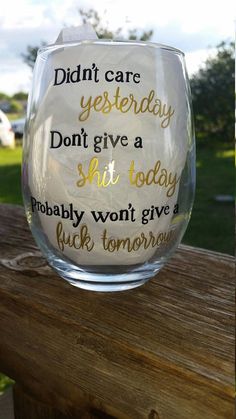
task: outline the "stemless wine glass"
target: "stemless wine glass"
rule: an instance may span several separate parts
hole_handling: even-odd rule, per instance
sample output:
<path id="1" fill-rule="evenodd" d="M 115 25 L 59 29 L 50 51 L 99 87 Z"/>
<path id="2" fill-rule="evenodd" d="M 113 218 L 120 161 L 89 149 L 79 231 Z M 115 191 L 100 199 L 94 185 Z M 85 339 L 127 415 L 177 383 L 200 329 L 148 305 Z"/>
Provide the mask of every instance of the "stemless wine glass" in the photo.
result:
<path id="1" fill-rule="evenodd" d="M 153 277 L 163 266 L 181 241 L 189 221 L 193 202 L 195 183 L 195 145 L 189 84 L 182 52 L 174 48 L 159 44 L 136 41 L 91 40 L 46 46 L 39 51 L 34 71 L 32 88 L 28 105 L 23 158 L 23 192 L 27 219 L 33 235 L 44 256 L 59 275 L 75 286 L 96 291 L 118 291 L 137 287 Z"/>

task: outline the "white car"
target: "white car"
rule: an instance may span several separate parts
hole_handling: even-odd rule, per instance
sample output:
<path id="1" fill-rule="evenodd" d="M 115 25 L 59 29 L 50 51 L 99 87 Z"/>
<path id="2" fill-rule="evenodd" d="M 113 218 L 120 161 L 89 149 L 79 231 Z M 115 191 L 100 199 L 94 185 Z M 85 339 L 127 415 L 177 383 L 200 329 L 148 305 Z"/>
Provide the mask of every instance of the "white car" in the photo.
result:
<path id="1" fill-rule="evenodd" d="M 0 146 L 8 147 L 13 148 L 15 147 L 15 135 L 13 131 L 10 123 L 6 115 L 0 110 Z"/>
<path id="2" fill-rule="evenodd" d="M 25 119 L 26 118 L 22 118 L 17 120 L 12 121 L 12 128 L 15 134 L 15 137 L 18 138 L 22 138 L 24 133 Z"/>

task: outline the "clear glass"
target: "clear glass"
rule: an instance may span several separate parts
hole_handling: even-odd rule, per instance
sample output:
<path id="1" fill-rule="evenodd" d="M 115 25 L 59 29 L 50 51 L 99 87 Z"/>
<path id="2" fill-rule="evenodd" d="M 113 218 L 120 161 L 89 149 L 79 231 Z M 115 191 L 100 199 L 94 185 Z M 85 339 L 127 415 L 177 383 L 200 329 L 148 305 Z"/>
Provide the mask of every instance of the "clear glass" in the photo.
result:
<path id="1" fill-rule="evenodd" d="M 35 240 L 49 263 L 58 274 L 74 286 L 95 291 L 118 291 L 137 287 L 156 275 L 173 253 L 182 239 L 191 215 L 195 185 L 195 145 L 189 84 L 182 52 L 164 45 L 133 41 L 125 42 L 98 40 L 94 41 L 71 42 L 46 47 L 40 50 L 35 64 L 32 88 L 28 105 L 24 142 L 22 177 L 25 208 L 28 222 Z"/>

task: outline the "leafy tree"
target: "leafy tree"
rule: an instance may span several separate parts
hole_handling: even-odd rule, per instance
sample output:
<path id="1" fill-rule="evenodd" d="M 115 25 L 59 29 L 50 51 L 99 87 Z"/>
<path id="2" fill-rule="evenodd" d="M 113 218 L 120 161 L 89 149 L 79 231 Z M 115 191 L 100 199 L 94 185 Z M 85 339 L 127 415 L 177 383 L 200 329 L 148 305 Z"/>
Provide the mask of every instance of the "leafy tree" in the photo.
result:
<path id="1" fill-rule="evenodd" d="M 79 13 L 83 23 L 90 23 L 93 27 L 97 34 L 99 38 L 105 39 L 110 39 L 114 37 L 118 37 L 120 34 L 122 29 L 120 28 L 115 29 L 117 30 L 112 31 L 109 27 L 107 22 L 102 22 L 102 18 L 99 15 L 97 11 L 93 9 L 89 9 L 88 11 L 84 11 L 83 9 L 79 9 Z"/>
<path id="2" fill-rule="evenodd" d="M 197 138 L 220 140 L 226 142 L 232 141 L 234 134 L 234 102 L 235 98 L 234 93 L 234 43 L 227 44 L 223 41 L 217 48 L 217 53 L 216 57 L 207 59 L 205 66 L 198 71 L 192 78 L 190 82 L 191 86 L 193 102 L 193 106 L 195 117 L 195 125 Z"/>
<path id="3" fill-rule="evenodd" d="M 115 30 L 111 30 L 109 27 L 108 22 L 102 22 L 103 19 L 100 17 L 97 11 L 93 9 L 89 9 L 88 11 L 84 11 L 83 9 L 79 9 L 79 13 L 82 19 L 82 23 L 90 23 L 93 27 L 97 34 L 99 38 L 104 39 L 124 38 L 124 33 L 122 33 L 122 28 L 120 27 Z M 153 34 L 153 30 L 148 31 L 144 31 L 139 34 L 137 29 L 129 29 L 126 38 L 130 40 L 134 40 L 138 39 L 142 41 L 146 41 L 150 39 Z"/>
<path id="4" fill-rule="evenodd" d="M 89 9 L 88 11 L 84 11 L 83 9 L 79 9 L 79 14 L 83 23 L 89 22 L 94 28 L 99 38 L 104 39 L 123 38 L 126 36 L 122 32 L 122 28 L 118 28 L 115 30 L 110 29 L 107 22 L 103 23 L 103 18 L 99 15 L 97 11 L 93 9 Z M 33 69 L 39 47 L 40 46 L 36 46 L 28 45 L 27 48 L 27 52 L 22 54 L 23 59 L 26 64 Z M 148 31 L 144 31 L 139 33 L 137 29 L 128 30 L 127 38 L 130 40 L 134 40 L 138 39 L 142 41 L 146 41 L 150 39 L 153 33 L 153 30 Z M 42 41 L 40 47 L 47 45 Z"/>
<path id="5" fill-rule="evenodd" d="M 23 111 L 23 108 L 21 103 L 16 100 L 12 99 L 10 101 L 10 112 L 18 113 Z"/>
<path id="6" fill-rule="evenodd" d="M 24 101 L 27 100 L 28 96 L 28 94 L 22 91 L 15 93 L 12 97 L 12 99 L 20 101 Z"/>
<path id="7" fill-rule="evenodd" d="M 3 92 L 0 92 L 0 100 L 9 100 L 10 98 L 11 97 Z"/>
<path id="8" fill-rule="evenodd" d="M 24 61 L 32 70 L 34 68 L 34 64 L 37 57 L 37 53 L 39 48 L 44 46 L 47 44 L 44 42 L 45 41 L 41 42 L 40 46 L 33 46 L 29 45 L 28 44 L 26 53 L 21 54 Z"/>

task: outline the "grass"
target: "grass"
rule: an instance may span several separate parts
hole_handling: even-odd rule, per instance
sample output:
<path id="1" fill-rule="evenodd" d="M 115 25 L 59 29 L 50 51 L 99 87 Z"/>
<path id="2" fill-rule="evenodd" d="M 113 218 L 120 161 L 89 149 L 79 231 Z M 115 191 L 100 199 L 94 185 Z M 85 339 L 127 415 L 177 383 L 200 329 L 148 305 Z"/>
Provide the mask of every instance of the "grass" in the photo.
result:
<path id="1" fill-rule="evenodd" d="M 22 147 L 17 147 L 14 149 L 0 148 L 0 203 L 7 203 L 18 204 L 22 205 L 23 203 L 21 192 L 21 165 Z"/>
<path id="2" fill-rule="evenodd" d="M 19 112 L 21 113 L 17 112 L 19 113 L 8 113 L 7 116 L 10 121 L 12 121 L 23 118 L 24 116 L 25 118 L 25 113 Z"/>
<path id="3" fill-rule="evenodd" d="M 206 248 L 224 253 L 234 254 L 234 202 L 218 202 L 214 199 L 216 195 L 234 195 L 234 151 L 230 149 L 217 150 L 202 146 L 197 148 L 197 180 L 195 200 L 191 219 L 186 233 L 183 240 L 184 243 L 198 247 Z"/>

